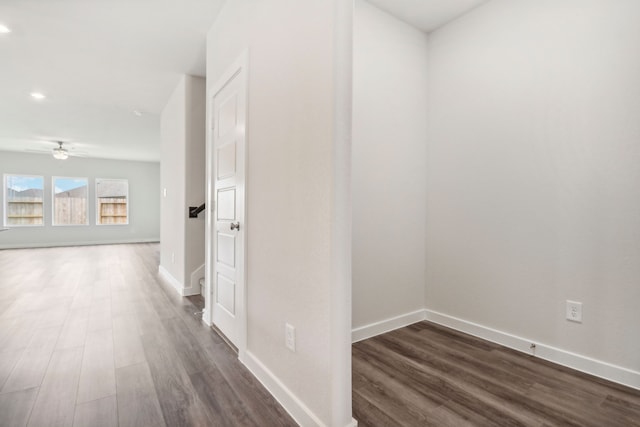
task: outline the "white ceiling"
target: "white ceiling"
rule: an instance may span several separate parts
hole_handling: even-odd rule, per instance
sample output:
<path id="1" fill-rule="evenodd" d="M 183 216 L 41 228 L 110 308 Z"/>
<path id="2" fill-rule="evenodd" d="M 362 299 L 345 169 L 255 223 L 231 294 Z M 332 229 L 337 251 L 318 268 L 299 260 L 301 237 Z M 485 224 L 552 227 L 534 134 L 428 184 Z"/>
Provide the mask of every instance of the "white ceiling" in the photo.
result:
<path id="1" fill-rule="evenodd" d="M 159 161 L 159 115 L 181 74 L 205 75 L 205 49 L 206 35 L 224 0 L 1 0 L 0 5 L 0 22 L 13 30 L 8 34 L 0 34 L 0 150 L 32 152 L 37 149 L 47 154 L 56 146 L 52 141 L 63 140 L 70 151 L 86 153 L 86 157 Z M 371 3 L 426 32 L 443 25 L 487 0 L 370 0 Z M 40 102 L 32 99 L 29 94 L 34 91 L 43 92 L 48 97 Z M 143 111 L 141 118 L 134 115 L 133 110 Z"/>
<path id="2" fill-rule="evenodd" d="M 370 3 L 391 14 L 417 28 L 427 33 L 432 31 L 455 19 L 488 0 L 369 0 Z"/>
<path id="3" fill-rule="evenodd" d="M 224 0 L 2 0 L 0 4 L 0 22 L 13 30 L 8 34 L 0 34 L 0 150 L 24 151 L 41 149 L 48 152 L 56 146 L 49 141 L 57 140 L 68 141 L 68 148 L 91 157 L 159 161 L 159 115 L 182 74 L 205 75 L 205 47 L 206 33 L 212 24 Z M 47 96 L 46 100 L 36 101 L 29 94 L 38 90 Z M 141 118 L 134 115 L 133 110 L 143 111 Z"/>

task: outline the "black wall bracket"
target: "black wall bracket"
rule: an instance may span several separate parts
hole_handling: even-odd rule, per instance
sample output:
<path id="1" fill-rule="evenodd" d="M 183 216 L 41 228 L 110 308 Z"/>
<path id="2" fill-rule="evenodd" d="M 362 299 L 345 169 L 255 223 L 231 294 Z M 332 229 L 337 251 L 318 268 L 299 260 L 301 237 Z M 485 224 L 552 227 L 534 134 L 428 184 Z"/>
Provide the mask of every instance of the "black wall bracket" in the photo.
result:
<path id="1" fill-rule="evenodd" d="M 197 218 L 199 213 L 203 211 L 205 209 L 205 205 L 203 202 L 203 204 L 197 207 L 189 207 L 189 218 Z"/>

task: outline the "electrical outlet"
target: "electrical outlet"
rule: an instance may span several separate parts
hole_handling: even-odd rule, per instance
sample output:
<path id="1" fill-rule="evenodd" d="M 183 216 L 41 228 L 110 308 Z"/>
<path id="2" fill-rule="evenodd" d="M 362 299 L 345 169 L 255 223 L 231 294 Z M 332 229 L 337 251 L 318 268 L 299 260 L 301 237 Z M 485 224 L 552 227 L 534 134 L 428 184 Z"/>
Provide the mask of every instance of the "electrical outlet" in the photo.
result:
<path id="1" fill-rule="evenodd" d="M 171 254 L 171 262 L 174 263 L 175 263 L 175 254 L 173 251 Z"/>
<path id="2" fill-rule="evenodd" d="M 582 323 L 582 303 L 568 300 L 566 302 L 566 319 L 575 322 Z"/>
<path id="3" fill-rule="evenodd" d="M 285 344 L 287 348 L 293 352 L 295 352 L 295 327 L 287 323 L 285 326 Z"/>

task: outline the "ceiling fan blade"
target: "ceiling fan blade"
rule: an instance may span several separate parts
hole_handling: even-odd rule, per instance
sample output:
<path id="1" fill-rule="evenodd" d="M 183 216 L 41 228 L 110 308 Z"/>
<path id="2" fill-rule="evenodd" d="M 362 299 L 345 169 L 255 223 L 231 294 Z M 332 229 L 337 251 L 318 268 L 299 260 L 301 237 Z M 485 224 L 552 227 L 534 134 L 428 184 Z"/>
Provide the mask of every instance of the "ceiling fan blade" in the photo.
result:
<path id="1" fill-rule="evenodd" d="M 42 146 L 41 147 L 35 148 L 31 147 L 27 148 L 23 148 L 23 152 L 42 154 L 48 154 L 53 156 L 55 150 L 61 148 L 66 151 L 66 152 L 69 157 L 87 158 L 91 157 L 89 153 L 85 151 L 76 151 L 76 149 L 80 144 L 73 142 L 68 142 L 56 140 L 40 140 L 31 142 Z"/>

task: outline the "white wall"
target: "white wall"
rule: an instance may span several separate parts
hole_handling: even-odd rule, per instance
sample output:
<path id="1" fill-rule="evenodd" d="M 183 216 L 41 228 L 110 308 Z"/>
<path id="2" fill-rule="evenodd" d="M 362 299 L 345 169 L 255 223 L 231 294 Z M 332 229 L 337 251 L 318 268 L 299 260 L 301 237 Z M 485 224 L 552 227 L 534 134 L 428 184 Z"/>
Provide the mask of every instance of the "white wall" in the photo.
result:
<path id="1" fill-rule="evenodd" d="M 45 227 L 19 227 L 0 233 L 0 249 L 8 248 L 83 245 L 110 243 L 159 241 L 159 164 L 151 162 L 136 162 L 72 157 L 63 161 L 53 159 L 51 155 L 11 152 L 0 152 L 0 177 L 4 174 L 30 174 L 44 176 Z M 89 226 L 52 226 L 52 176 L 89 178 Z M 95 178 L 126 178 L 129 183 L 129 225 L 96 225 L 95 190 Z M 0 218 L 4 217 L 4 191 L 0 191 Z"/>
<path id="2" fill-rule="evenodd" d="M 183 289 L 185 284 L 185 224 L 187 220 L 186 195 L 186 173 L 185 169 L 186 143 L 186 75 L 179 82 L 162 112 L 160 121 L 161 133 L 161 221 L 160 268 L 170 275 Z"/>
<path id="3" fill-rule="evenodd" d="M 382 11 L 362 0 L 357 0 L 354 23 L 353 78 L 353 161 L 352 165 L 353 193 L 353 328 L 358 329 L 377 322 L 424 308 L 424 297 L 426 278 L 425 257 L 427 99 L 427 39 L 425 34 Z"/>
<path id="4" fill-rule="evenodd" d="M 200 206 L 205 201 L 205 102 L 206 90 L 205 78 L 183 75 L 162 112 L 161 119 L 161 187 L 163 196 L 161 198 L 161 251 L 160 270 L 183 295 L 199 293 L 199 287 L 192 287 L 191 274 L 204 263 L 204 237 L 205 229 L 204 212 L 196 219 L 188 218 L 188 206 Z"/>
<path id="5" fill-rule="evenodd" d="M 344 34 L 350 34 L 350 8 L 348 2 L 318 0 L 305 2 L 236 0 L 225 4 L 208 36 L 207 77 L 209 87 L 216 84 L 221 75 L 242 52 L 249 48 L 247 163 L 247 232 L 248 240 L 247 273 L 248 315 L 247 365 L 295 417 L 304 425 L 345 426 L 351 421 L 349 321 L 351 309 L 333 306 L 333 301 L 350 301 L 350 286 L 340 286 L 333 278 L 339 272 L 333 262 L 332 243 L 336 237 L 333 226 L 344 219 L 335 217 L 335 185 L 349 187 L 348 181 L 335 180 L 336 159 L 341 156 L 334 144 L 334 133 L 339 125 L 335 116 L 334 95 L 337 82 L 334 78 L 336 64 L 334 46 L 338 10 L 349 17 L 340 23 L 346 27 Z M 284 333 L 286 321 L 296 327 L 297 352 L 293 353 L 285 348 Z M 350 121 L 343 124 L 350 131 Z"/>
<path id="6" fill-rule="evenodd" d="M 640 2 L 633 0 L 494 0 L 429 36 L 429 129 L 427 162 L 427 308 L 496 329 L 633 370 L 640 371 L 640 285 L 640 192 L 640 25 Z M 584 322 L 580 324 L 565 321 L 566 299 L 584 302 Z"/>
<path id="7" fill-rule="evenodd" d="M 199 206 L 205 202 L 206 194 L 206 109 L 206 78 L 191 77 L 186 80 L 187 106 L 187 143 L 185 156 L 186 164 L 186 187 L 185 200 L 186 206 Z M 205 212 L 203 211 L 197 219 L 187 217 L 185 236 L 185 248 L 186 252 L 185 269 L 185 284 L 189 285 L 191 274 L 205 263 Z M 199 282 L 190 284 L 196 287 L 199 293 Z M 202 278 L 204 278 L 204 270 L 202 270 Z M 194 279 L 199 280 L 199 276 Z"/>

